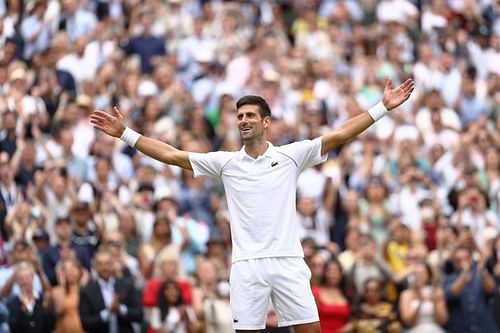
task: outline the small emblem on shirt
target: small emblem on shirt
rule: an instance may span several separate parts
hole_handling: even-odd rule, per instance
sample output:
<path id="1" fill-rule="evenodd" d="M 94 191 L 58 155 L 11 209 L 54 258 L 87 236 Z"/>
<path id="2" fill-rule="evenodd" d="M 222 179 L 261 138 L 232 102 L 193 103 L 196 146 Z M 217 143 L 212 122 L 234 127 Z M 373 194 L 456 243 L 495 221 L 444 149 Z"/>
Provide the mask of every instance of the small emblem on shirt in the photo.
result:
<path id="1" fill-rule="evenodd" d="M 273 167 L 279 164 L 278 163 L 277 161 L 273 161 L 271 164 L 271 167 Z"/>
<path id="2" fill-rule="evenodd" d="M 233 323 L 238 323 L 238 319 L 234 318 L 233 321 Z"/>

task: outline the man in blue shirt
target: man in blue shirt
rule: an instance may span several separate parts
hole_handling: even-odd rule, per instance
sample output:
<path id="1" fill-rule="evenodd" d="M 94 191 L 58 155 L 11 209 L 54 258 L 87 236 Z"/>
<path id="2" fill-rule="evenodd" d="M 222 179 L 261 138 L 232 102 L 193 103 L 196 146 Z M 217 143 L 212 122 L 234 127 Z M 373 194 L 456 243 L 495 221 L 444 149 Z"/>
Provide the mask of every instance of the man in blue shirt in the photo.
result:
<path id="1" fill-rule="evenodd" d="M 145 9 L 141 16 L 141 20 L 142 34 L 131 38 L 125 48 L 126 55 L 136 54 L 139 55 L 141 62 L 141 67 L 143 74 L 151 74 L 154 66 L 155 58 L 167 55 L 166 54 L 164 39 L 152 35 L 152 26 L 154 22 L 154 18 L 151 11 L 149 9 Z"/>
<path id="2" fill-rule="evenodd" d="M 452 259 L 454 271 L 445 278 L 444 283 L 444 288 L 450 315 L 447 332 L 454 333 L 496 332 L 497 329 L 493 314 L 493 310 L 489 301 L 495 290 L 495 281 L 484 266 L 473 261 L 471 250 L 465 246 L 460 246 L 452 253 Z"/>

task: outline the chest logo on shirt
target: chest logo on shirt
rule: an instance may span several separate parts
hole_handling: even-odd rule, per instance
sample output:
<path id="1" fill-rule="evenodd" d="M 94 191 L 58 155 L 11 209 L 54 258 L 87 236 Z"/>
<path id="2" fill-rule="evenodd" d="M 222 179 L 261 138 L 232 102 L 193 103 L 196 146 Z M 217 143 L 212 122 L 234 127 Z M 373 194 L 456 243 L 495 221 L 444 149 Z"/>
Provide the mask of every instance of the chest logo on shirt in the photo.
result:
<path id="1" fill-rule="evenodd" d="M 274 161 L 271 163 L 271 167 L 276 167 L 274 166 L 278 165 L 278 161 Z"/>

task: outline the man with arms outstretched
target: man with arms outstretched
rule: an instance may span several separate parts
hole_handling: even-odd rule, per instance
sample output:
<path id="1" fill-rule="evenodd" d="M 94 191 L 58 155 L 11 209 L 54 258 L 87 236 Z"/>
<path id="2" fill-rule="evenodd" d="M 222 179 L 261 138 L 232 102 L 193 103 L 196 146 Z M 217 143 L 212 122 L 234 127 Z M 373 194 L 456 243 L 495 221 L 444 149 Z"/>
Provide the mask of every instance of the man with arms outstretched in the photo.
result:
<path id="1" fill-rule="evenodd" d="M 267 103 L 259 96 L 244 96 L 237 103 L 237 124 L 244 145 L 239 152 L 226 152 L 194 153 L 179 150 L 165 143 L 144 136 L 126 127 L 124 119 L 118 109 L 114 107 L 114 115 L 97 110 L 91 117 L 91 123 L 98 129 L 125 142 L 145 154 L 161 162 L 192 170 L 195 177 L 203 175 L 223 180 L 230 218 L 233 245 L 232 266 L 230 279 L 231 291 L 230 296 L 235 332 L 256 332 L 264 328 L 270 298 L 276 312 L 280 326 L 293 326 L 296 333 L 320 333 L 318 313 L 309 283 L 310 271 L 304 261 L 295 218 L 296 210 L 295 206 L 297 179 L 302 170 L 325 161 L 330 150 L 353 139 L 376 121 L 408 99 L 414 88 L 413 80 L 409 79 L 395 89 L 389 79 L 386 84 L 383 100 L 366 112 L 352 118 L 337 129 L 313 140 L 305 140 L 278 147 L 267 141 L 267 131 L 271 122 L 271 112 Z"/>

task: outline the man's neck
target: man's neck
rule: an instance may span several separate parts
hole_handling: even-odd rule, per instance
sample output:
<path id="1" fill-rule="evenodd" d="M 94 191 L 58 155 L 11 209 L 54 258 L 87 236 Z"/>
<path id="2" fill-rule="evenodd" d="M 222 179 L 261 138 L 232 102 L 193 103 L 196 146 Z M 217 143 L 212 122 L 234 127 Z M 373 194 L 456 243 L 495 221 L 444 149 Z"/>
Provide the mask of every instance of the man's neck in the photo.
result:
<path id="1" fill-rule="evenodd" d="M 267 150 L 269 145 L 265 139 L 266 138 L 261 138 L 261 139 L 244 142 L 245 152 L 250 156 L 255 159 L 259 156 L 263 155 L 266 151 Z"/>

